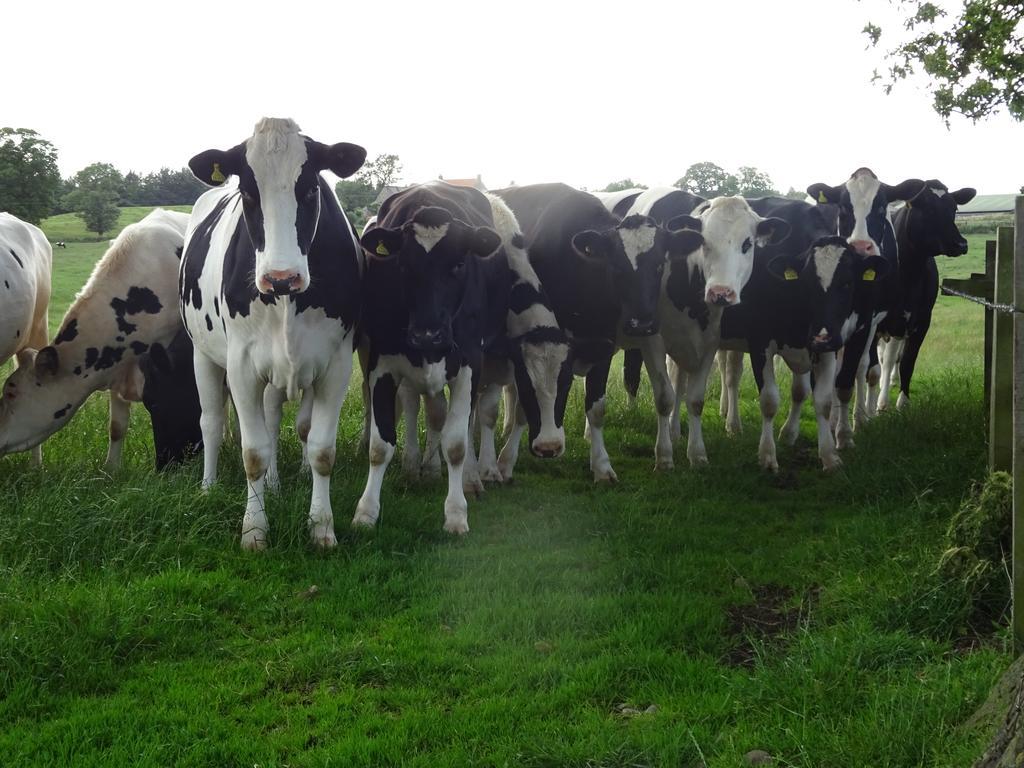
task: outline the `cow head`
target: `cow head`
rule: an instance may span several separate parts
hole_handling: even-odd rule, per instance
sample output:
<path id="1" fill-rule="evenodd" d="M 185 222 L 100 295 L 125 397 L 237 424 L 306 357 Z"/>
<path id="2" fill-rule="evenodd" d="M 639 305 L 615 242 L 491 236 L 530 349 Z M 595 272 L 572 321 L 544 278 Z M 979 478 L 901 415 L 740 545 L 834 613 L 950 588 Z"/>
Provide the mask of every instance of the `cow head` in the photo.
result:
<path id="1" fill-rule="evenodd" d="M 0 454 L 28 450 L 40 444 L 66 424 L 92 391 L 83 380 L 82 376 L 74 373 L 62 358 L 59 346 L 48 346 L 40 350 L 27 348 L 17 353 L 17 368 L 4 382 L 0 404 Z"/>
<path id="2" fill-rule="evenodd" d="M 939 180 L 929 180 L 925 189 L 911 201 L 907 203 L 907 234 L 909 239 L 914 242 L 919 252 L 929 256 L 945 255 L 955 257 L 968 253 L 968 244 L 956 225 L 955 218 L 958 206 L 965 204 L 975 197 L 976 191 L 971 188 L 964 188 L 951 192 Z"/>
<path id="3" fill-rule="evenodd" d="M 304 292 L 309 285 L 308 254 L 316 231 L 321 201 L 320 171 L 329 170 L 343 178 L 350 176 L 362 166 L 366 153 L 362 147 L 346 143 L 324 145 L 300 134 L 298 125 L 290 119 L 263 118 L 256 126 L 252 136 L 240 144 L 228 150 L 211 149 L 194 156 L 189 162 L 190 169 L 199 180 L 212 186 L 220 186 L 231 176 L 237 176 L 245 224 L 255 251 L 255 285 L 261 294 L 284 295 Z"/>
<path id="4" fill-rule="evenodd" d="M 608 276 L 622 301 L 623 311 L 622 332 L 629 336 L 649 336 L 658 332 L 657 309 L 663 271 L 667 259 L 673 256 L 685 256 L 698 248 L 703 240 L 699 232 L 689 231 L 669 233 L 647 216 L 635 214 L 626 217 L 615 228 L 600 232 L 589 230 L 578 233 L 572 238 L 572 247 L 580 257 L 607 270 Z"/>
<path id="5" fill-rule="evenodd" d="M 718 197 L 700 205 L 692 215 L 677 216 L 667 223 L 669 231 L 694 230 L 703 234 L 703 246 L 700 260 L 706 285 L 704 300 L 708 305 L 731 306 L 740 303 L 742 289 L 749 280 L 753 270 L 754 248 L 779 243 L 789 235 L 790 225 L 780 218 L 763 218 L 754 212 L 742 197 Z"/>
<path id="6" fill-rule="evenodd" d="M 201 408 L 195 379 L 192 342 L 185 331 L 181 330 L 166 348 L 159 344 L 152 345 L 146 355 L 140 358 L 139 365 L 144 378 L 142 400 L 151 418 L 155 451 L 155 466 L 158 471 L 173 463 L 182 461 L 197 451 L 202 445 L 202 435 L 200 427 Z"/>
<path id="7" fill-rule="evenodd" d="M 460 310 L 468 287 L 476 274 L 476 260 L 489 257 L 499 249 L 501 242 L 496 232 L 488 227 L 473 227 L 453 218 L 449 211 L 441 207 L 430 206 L 419 209 L 407 223 L 397 229 L 375 226 L 367 230 L 361 238 L 361 245 L 371 259 L 396 259 L 408 314 L 407 342 L 413 348 L 423 352 L 443 354 L 451 348 L 453 341 L 452 322 Z"/>
<path id="8" fill-rule="evenodd" d="M 800 303 L 808 309 L 808 348 L 814 352 L 832 352 L 842 347 L 861 323 L 867 320 L 869 312 L 860 310 L 867 305 L 863 298 L 872 292 L 876 283 L 887 277 L 890 263 L 880 255 L 863 255 L 857 252 L 851 244 L 841 237 L 828 237 L 817 240 L 805 253 L 799 255 L 783 254 L 771 260 L 768 265 L 769 272 L 778 279 L 795 285 L 800 293 Z"/>
<path id="9" fill-rule="evenodd" d="M 895 186 L 884 184 L 869 168 L 859 168 L 845 184 L 833 187 L 822 183 L 813 184 L 807 188 L 807 193 L 820 203 L 830 203 L 839 207 L 839 235 L 846 239 L 857 252 L 863 255 L 883 255 L 883 241 L 891 227 L 889 222 L 888 205 L 893 202 L 913 200 L 924 188 L 926 183 L 919 179 L 908 179 Z"/>

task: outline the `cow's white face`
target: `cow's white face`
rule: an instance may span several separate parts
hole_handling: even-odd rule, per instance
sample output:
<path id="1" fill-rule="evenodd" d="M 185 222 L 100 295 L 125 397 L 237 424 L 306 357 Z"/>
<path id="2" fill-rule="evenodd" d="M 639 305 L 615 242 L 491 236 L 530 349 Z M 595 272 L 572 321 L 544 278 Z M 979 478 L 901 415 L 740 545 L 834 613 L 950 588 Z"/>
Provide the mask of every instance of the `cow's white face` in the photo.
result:
<path id="1" fill-rule="evenodd" d="M 320 178 L 320 171 L 328 169 L 344 178 L 358 170 L 365 158 L 365 150 L 355 145 L 343 143 L 327 146 L 303 136 L 297 124 L 289 119 L 264 118 L 256 125 L 253 136 L 228 151 L 208 150 L 192 158 L 188 166 L 200 180 L 212 185 L 222 184 L 231 174 L 237 176 L 245 225 L 255 251 L 254 279 L 257 290 L 262 294 L 283 295 L 303 292 L 309 285 L 308 256 L 317 227 L 320 211 L 320 195 L 329 193 Z"/>
<path id="2" fill-rule="evenodd" d="M 742 289 L 749 280 L 753 270 L 754 248 L 782 241 L 789 233 L 789 225 L 781 219 L 759 217 L 742 197 L 718 197 L 696 208 L 694 216 L 699 222 L 704 239 L 702 259 L 705 282 L 705 302 L 710 305 L 729 306 L 740 303 Z M 674 228 L 674 220 L 668 224 L 670 229 Z"/>

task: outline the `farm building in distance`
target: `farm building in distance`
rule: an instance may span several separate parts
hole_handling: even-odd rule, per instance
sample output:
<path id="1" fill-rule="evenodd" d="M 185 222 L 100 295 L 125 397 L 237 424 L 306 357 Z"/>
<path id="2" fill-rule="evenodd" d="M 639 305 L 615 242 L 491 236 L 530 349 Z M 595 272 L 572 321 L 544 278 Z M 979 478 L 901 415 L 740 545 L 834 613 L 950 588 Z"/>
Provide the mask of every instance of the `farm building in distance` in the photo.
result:
<path id="1" fill-rule="evenodd" d="M 983 215 L 1013 212 L 1017 195 L 1011 194 L 985 195 L 979 195 L 964 205 L 958 207 L 957 216 L 966 216 Z"/>

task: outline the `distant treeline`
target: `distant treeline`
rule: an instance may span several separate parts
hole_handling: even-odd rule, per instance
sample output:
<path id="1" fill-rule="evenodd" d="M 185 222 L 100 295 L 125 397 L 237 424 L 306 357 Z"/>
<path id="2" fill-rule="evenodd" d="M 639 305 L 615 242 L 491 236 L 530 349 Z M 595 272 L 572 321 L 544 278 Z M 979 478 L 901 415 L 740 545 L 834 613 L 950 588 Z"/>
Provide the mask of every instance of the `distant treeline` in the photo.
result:
<path id="1" fill-rule="evenodd" d="M 197 180 L 187 168 L 176 170 L 164 167 L 155 172 L 143 175 L 130 171 L 122 175 L 118 173 L 112 178 L 107 179 L 116 192 L 118 206 L 142 206 L 191 205 L 208 188 Z M 79 180 L 73 177 L 61 180 L 61 187 L 56 197 L 55 213 L 65 213 L 77 210 L 71 195 L 80 185 Z"/>

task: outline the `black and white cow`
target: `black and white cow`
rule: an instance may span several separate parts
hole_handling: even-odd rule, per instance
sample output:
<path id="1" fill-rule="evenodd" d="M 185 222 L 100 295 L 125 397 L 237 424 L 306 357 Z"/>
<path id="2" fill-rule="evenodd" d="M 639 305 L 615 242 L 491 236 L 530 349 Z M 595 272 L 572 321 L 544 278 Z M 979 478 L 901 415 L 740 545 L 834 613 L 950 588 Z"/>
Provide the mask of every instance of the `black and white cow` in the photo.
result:
<path id="1" fill-rule="evenodd" d="M 894 307 L 899 307 L 902 290 L 898 270 L 898 247 L 889 212 L 889 205 L 899 201 L 911 201 L 925 188 L 925 182 L 919 179 L 908 179 L 895 187 L 884 183 L 868 168 L 860 168 L 843 184 L 836 186 L 819 183 L 807 187 L 807 194 L 819 202 L 839 206 L 838 233 L 862 256 L 880 256 L 888 262 L 889 279 L 877 283 L 877 294 L 871 323 L 854 333 L 847 341 L 837 375 L 836 390 L 838 405 L 836 440 L 839 449 L 853 446 L 853 428 L 850 422 L 849 408 L 856 384 L 860 391 L 854 417 L 859 427 L 867 420 L 866 406 L 867 392 L 866 375 L 869 362 L 869 342 L 873 342 L 878 325 Z"/>
<path id="2" fill-rule="evenodd" d="M 469 420 L 486 348 L 505 335 L 511 280 L 507 261 L 499 256 L 503 243 L 493 227 L 492 208 L 481 192 L 440 182 L 412 186 L 393 195 L 380 208 L 376 224 L 365 231 L 360 240 L 368 259 L 364 285 L 364 304 L 361 327 L 367 343 L 366 377 L 370 407 L 369 475 L 352 524 L 373 527 L 379 518 L 381 485 L 397 441 L 395 405 L 399 387 L 406 382 L 414 393 L 436 402 L 447 384 L 451 398 L 442 424 L 427 424 L 440 432 L 440 447 L 448 466 L 448 492 L 444 507 L 444 530 L 458 534 L 468 533 L 468 507 L 463 486 L 469 434 Z"/>
<path id="3" fill-rule="evenodd" d="M 7 213 L 0 213 L 0 342 L 0 365 L 16 354 L 19 370 L 31 364 L 32 350 L 46 346 L 48 335 L 48 307 L 51 288 L 52 248 L 40 229 Z M 34 446 L 33 462 L 41 464 L 41 450 L 36 443 L 19 447 L 4 447 L 12 442 L 0 437 L 0 455 L 7 451 L 27 449 Z M 5 387 L 4 399 L 0 401 L 0 424 L 5 418 L 4 413 L 10 410 L 16 393 Z"/>
<path id="4" fill-rule="evenodd" d="M 702 432 L 702 415 L 708 378 L 719 347 L 724 309 L 740 304 L 742 292 L 752 273 L 755 249 L 786 240 L 790 227 L 783 219 L 760 217 L 742 197 L 719 197 L 707 202 L 675 188 L 654 188 L 638 196 L 629 213 L 647 216 L 670 231 L 693 230 L 695 251 L 669 260 L 662 286 L 659 308 L 660 334 L 631 342 L 640 349 L 651 379 L 658 416 L 658 434 L 656 442 L 656 469 L 670 469 L 673 465 L 673 441 L 680 436 L 679 406 L 686 400 L 689 417 L 687 456 L 692 467 L 708 463 Z M 672 377 L 666 364 L 666 354 L 673 364 Z"/>
<path id="5" fill-rule="evenodd" d="M 194 347 L 183 326 L 166 346 L 157 343 L 151 344 L 148 353 L 138 361 L 143 378 L 142 401 L 150 415 L 154 440 L 156 469 L 159 471 L 196 453 L 202 446 L 202 433 L 200 427 L 201 409 L 194 371 Z"/>
<path id="6" fill-rule="evenodd" d="M 780 401 L 774 367 L 775 355 L 781 356 L 793 372 L 792 408 L 779 437 L 791 444 L 798 436 L 800 407 L 809 393 L 811 372 L 814 376 L 813 398 L 818 428 L 818 455 L 826 471 L 841 466 L 830 424 L 836 365 L 836 353 L 858 329 L 868 327 L 876 299 L 875 286 L 885 278 L 889 266 L 879 256 L 863 256 L 833 234 L 834 222 L 826 209 L 799 201 L 775 197 L 748 201 L 757 214 L 779 218 L 791 225 L 789 237 L 780 243 L 766 244 L 755 249 L 753 274 L 744 291 L 744 303 L 725 312 L 722 325 L 722 346 L 735 350 L 747 347 L 758 388 L 762 418 L 759 463 L 774 472 L 778 465 L 773 425 Z M 742 358 L 733 350 L 723 364 L 723 381 L 730 431 L 738 431 L 738 392 Z"/>
<path id="7" fill-rule="evenodd" d="M 138 364 L 155 345 L 169 345 L 183 326 L 177 304 L 177 278 L 188 214 L 157 209 L 138 222 L 127 226 L 114 240 L 67 311 L 52 345 L 22 350 L 19 367 L 4 384 L 4 406 L 0 414 L 0 452 L 24 450 L 40 443 L 65 426 L 93 392 L 110 390 L 109 446 L 106 461 L 107 471 L 114 471 L 120 464 L 124 438 L 129 425 L 130 403 L 143 399 L 143 377 Z M 160 436 L 171 425 L 162 423 L 161 416 L 153 416 L 156 456 L 177 459 L 185 455 L 180 445 L 164 445 Z M 183 426 L 189 414 L 166 410 L 166 418 Z"/>
<path id="8" fill-rule="evenodd" d="M 636 215 L 620 220 L 593 196 L 562 184 L 542 184 L 499 190 L 495 193 L 507 202 L 523 229 L 531 262 L 550 299 L 558 324 L 569 335 L 574 372 L 586 377 L 585 405 L 591 440 L 590 466 L 596 482 L 617 480 L 603 440 L 606 386 L 611 359 L 621 338 L 649 336 L 657 333 L 657 309 L 663 269 L 670 254 L 688 254 L 700 236 L 693 232 L 669 233 L 645 216 Z"/>
<path id="9" fill-rule="evenodd" d="M 957 228 L 955 220 L 957 208 L 974 198 L 976 192 L 972 187 L 951 191 L 940 181 L 934 179 L 926 182 L 926 188 L 911 201 L 891 214 L 898 248 L 900 296 L 898 308 L 890 306 L 890 312 L 878 326 L 879 344 L 871 350 L 874 356 L 881 349 L 881 392 L 869 391 L 867 407 L 868 415 L 872 415 L 876 402 L 879 409 L 887 409 L 893 372 L 898 362 L 900 394 L 896 406 L 903 409 L 909 402 L 911 381 L 919 352 L 928 331 L 939 288 L 939 276 L 935 260 L 940 254 L 955 258 L 968 252 L 968 243 Z"/>
<path id="10" fill-rule="evenodd" d="M 180 303 L 185 325 L 195 346 L 194 365 L 202 412 L 201 424 L 204 448 L 204 488 L 215 482 L 224 421 L 225 375 L 238 416 L 248 495 L 240 542 L 246 549 L 262 549 L 267 545 L 268 526 L 264 502 L 266 474 L 273 460 L 273 440 L 266 421 L 275 417 L 263 404 L 267 384 L 289 399 L 308 396 L 311 412 L 306 446 L 313 472 L 309 524 L 312 541 L 318 548 L 336 545 L 329 491 L 339 415 L 351 374 L 353 338 L 360 308 L 361 257 L 354 233 L 321 171 L 328 170 L 343 178 L 359 170 L 365 158 L 364 148 L 344 142 L 328 146 L 302 135 L 297 124 L 290 119 L 264 118 L 257 123 L 253 135 L 231 149 L 203 151 L 188 162 L 191 170 L 202 182 L 218 187 L 203 194 L 195 204 L 186 236 L 180 275 Z M 238 183 L 222 186 L 233 175 Z"/>
<path id="11" fill-rule="evenodd" d="M 646 191 L 641 187 L 613 192 L 590 192 L 593 196 L 597 197 L 608 210 L 620 218 L 624 218 L 632 207 L 637 198 Z"/>

